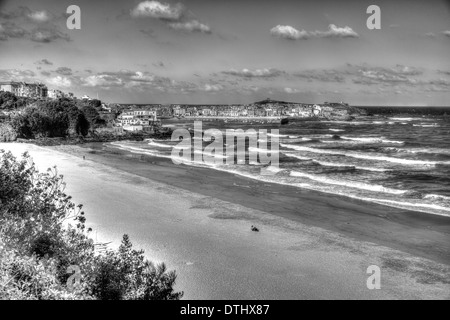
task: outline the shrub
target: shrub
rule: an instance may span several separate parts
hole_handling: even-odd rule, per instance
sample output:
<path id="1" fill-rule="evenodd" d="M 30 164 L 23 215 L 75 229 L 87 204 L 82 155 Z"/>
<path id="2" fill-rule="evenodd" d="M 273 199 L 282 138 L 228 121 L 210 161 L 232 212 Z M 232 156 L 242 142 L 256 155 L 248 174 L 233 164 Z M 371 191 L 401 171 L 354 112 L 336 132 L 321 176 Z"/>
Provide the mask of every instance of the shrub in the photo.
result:
<path id="1" fill-rule="evenodd" d="M 78 108 L 73 100 L 65 99 L 58 99 L 60 100 L 43 101 L 25 108 L 19 113 L 13 116 L 11 123 L 12 126 L 20 138 L 33 139 L 43 137 L 65 137 L 69 135 L 76 135 L 87 136 L 90 125 L 84 113 Z"/>
<path id="2" fill-rule="evenodd" d="M 0 253 L 2 257 L 0 264 L 0 298 L 9 299 L 141 299 L 150 300 L 155 299 L 172 300 L 181 298 L 183 293 L 172 290 L 176 279 L 175 271 L 168 272 L 163 264 L 156 267 L 144 257 L 144 252 L 134 250 L 128 236 L 124 235 L 122 243 L 117 251 L 109 250 L 102 254 L 95 253 L 95 245 L 89 237 L 90 229 L 86 230 L 84 213 L 81 205 L 76 206 L 65 192 L 65 184 L 55 168 L 49 170 L 45 173 L 40 173 L 35 167 L 28 154 L 24 154 L 22 160 L 17 160 L 11 153 L 0 150 Z M 66 284 L 71 276 L 67 271 L 69 266 L 77 266 L 80 271 L 79 277 L 81 285 L 76 287 L 74 291 L 68 290 Z M 66 224 L 71 220 L 75 225 Z"/>
<path id="3" fill-rule="evenodd" d="M 17 139 L 17 135 L 14 129 L 10 124 L 4 123 L 5 124 L 0 123 L 0 142 L 9 142 L 14 141 Z"/>
<path id="4" fill-rule="evenodd" d="M 117 251 L 107 251 L 107 253 L 101 256 L 96 265 L 95 276 L 93 279 L 93 293 L 96 298 L 102 299 L 161 300 L 177 300 L 181 298 L 183 294 L 179 292 L 174 292 L 173 288 L 176 278 L 175 272 L 166 272 L 166 266 L 163 264 L 156 266 L 144 258 L 142 250 L 138 251 L 134 250 L 128 236 L 124 234 L 122 243 Z"/>

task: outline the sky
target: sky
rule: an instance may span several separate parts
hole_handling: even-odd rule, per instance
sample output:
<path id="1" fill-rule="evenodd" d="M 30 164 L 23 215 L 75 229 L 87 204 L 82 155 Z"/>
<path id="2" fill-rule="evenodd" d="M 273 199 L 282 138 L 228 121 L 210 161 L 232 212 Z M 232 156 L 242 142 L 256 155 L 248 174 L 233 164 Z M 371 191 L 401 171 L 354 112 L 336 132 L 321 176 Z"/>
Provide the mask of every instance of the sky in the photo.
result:
<path id="1" fill-rule="evenodd" d="M 213 0 L 148 1 L 128 0 L 67 1 L 63 0 L 0 0 L 0 81 L 41 81 L 51 88 L 73 93 L 77 96 L 89 95 L 107 102 L 132 103 L 167 103 L 222 104 L 249 103 L 267 98 L 304 103 L 346 102 L 352 105 L 373 105 L 450 106 L 450 0 L 393 0 L 389 1 L 363 0 L 336 1 L 326 0 L 305 1 L 297 0 L 239 0 L 217 1 Z M 371 15 L 366 12 L 369 5 L 377 5 L 381 11 L 381 30 L 369 30 L 367 20 Z M 68 7 L 74 4 L 80 8 L 80 30 L 68 29 L 66 22 L 70 14 L 66 13 Z"/>

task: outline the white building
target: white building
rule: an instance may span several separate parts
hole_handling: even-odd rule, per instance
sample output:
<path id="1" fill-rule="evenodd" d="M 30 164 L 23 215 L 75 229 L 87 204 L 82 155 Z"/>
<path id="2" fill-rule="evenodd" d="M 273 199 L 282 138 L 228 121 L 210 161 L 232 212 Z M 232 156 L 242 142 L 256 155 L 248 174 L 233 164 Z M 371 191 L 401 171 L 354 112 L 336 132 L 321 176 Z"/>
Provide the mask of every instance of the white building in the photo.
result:
<path id="1" fill-rule="evenodd" d="M 47 97 L 48 91 L 47 87 L 41 83 L 31 83 L 19 82 L 9 81 L 7 82 L 0 82 L 0 91 L 10 92 L 17 96 L 35 98 L 43 98 Z"/>
<path id="2" fill-rule="evenodd" d="M 138 131 L 142 131 L 142 126 L 148 126 L 152 124 L 157 121 L 157 112 L 154 110 L 132 110 L 128 111 L 125 111 L 117 117 L 118 124 L 126 129 L 126 127 L 134 126 L 139 127 Z M 135 129 L 131 131 L 136 131 Z"/>

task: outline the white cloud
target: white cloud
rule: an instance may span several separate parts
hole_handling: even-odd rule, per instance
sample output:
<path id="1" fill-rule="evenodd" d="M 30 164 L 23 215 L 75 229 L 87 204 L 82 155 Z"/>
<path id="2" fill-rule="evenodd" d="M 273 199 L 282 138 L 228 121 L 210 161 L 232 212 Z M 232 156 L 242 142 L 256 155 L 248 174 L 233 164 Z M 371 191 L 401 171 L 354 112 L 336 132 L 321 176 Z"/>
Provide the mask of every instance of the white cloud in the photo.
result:
<path id="1" fill-rule="evenodd" d="M 279 25 L 271 29 L 271 35 L 278 37 L 287 39 L 292 40 L 302 40 L 314 38 L 358 38 L 359 36 L 353 29 L 347 26 L 343 27 L 339 27 L 333 24 L 330 24 L 327 31 L 308 31 L 302 30 L 300 31 L 291 26 L 287 26 Z"/>
<path id="2" fill-rule="evenodd" d="M 270 30 L 270 33 L 274 36 L 291 40 L 307 39 L 309 38 L 308 33 L 304 30 L 300 31 L 290 26 L 278 25 Z"/>
<path id="3" fill-rule="evenodd" d="M 450 37 L 450 30 L 447 30 L 442 32 L 445 36 Z"/>
<path id="4" fill-rule="evenodd" d="M 183 15 L 184 9 L 183 5 L 179 4 L 172 6 L 166 3 L 161 3 L 157 1 L 143 1 L 138 4 L 131 12 L 132 17 L 147 17 L 164 20 L 172 20 L 176 21 L 180 19 Z"/>
<path id="5" fill-rule="evenodd" d="M 52 42 L 56 40 L 61 39 L 68 41 L 70 41 L 70 39 L 68 35 L 63 33 L 56 29 L 48 28 L 46 29 L 36 29 L 32 31 L 31 40 L 36 42 L 47 43 Z"/>
<path id="6" fill-rule="evenodd" d="M 275 77 L 280 75 L 284 73 L 284 72 L 277 69 L 269 68 L 258 69 L 252 70 L 245 68 L 240 71 L 236 70 L 224 71 L 223 73 L 225 74 L 243 77 L 254 78 L 252 77 L 258 78 L 256 77 L 264 78 Z"/>
<path id="7" fill-rule="evenodd" d="M 42 11 L 37 11 L 31 12 L 27 14 L 28 18 L 36 22 L 45 22 L 50 20 L 50 17 L 48 13 L 44 10 Z"/>
<path id="8" fill-rule="evenodd" d="M 217 84 L 216 85 L 212 84 L 205 84 L 203 88 L 203 90 L 208 92 L 215 91 L 219 91 L 223 89 L 223 87 L 221 85 Z"/>
<path id="9" fill-rule="evenodd" d="M 0 80 L 11 81 L 9 80 L 16 81 L 33 81 L 36 79 L 34 78 L 36 74 L 31 70 L 10 69 L 0 69 Z"/>
<path id="10" fill-rule="evenodd" d="M 339 37 L 346 38 L 350 37 L 351 38 L 356 38 L 360 36 L 354 31 L 350 27 L 346 26 L 342 28 L 338 27 L 334 24 L 330 24 L 329 26 L 329 30 L 324 32 L 318 31 L 314 32 L 316 33 L 318 37 Z"/>
<path id="11" fill-rule="evenodd" d="M 170 23 L 169 26 L 171 28 L 177 30 L 192 32 L 211 33 L 211 30 L 209 26 L 201 23 L 197 20 L 190 20 L 192 21 L 174 23 Z"/>
<path id="12" fill-rule="evenodd" d="M 58 77 L 51 78 L 46 81 L 51 85 L 58 87 L 70 87 L 72 84 L 71 80 L 65 77 L 57 76 Z"/>
<path id="13" fill-rule="evenodd" d="M 106 87 L 113 86 L 122 85 L 122 81 L 118 78 L 110 75 L 102 74 L 98 74 L 100 75 L 93 75 L 89 76 L 84 79 L 84 85 L 90 87 L 94 87 L 101 86 Z"/>
<path id="14" fill-rule="evenodd" d="M 296 89 L 291 88 L 287 87 L 283 89 L 285 90 L 284 91 L 289 94 L 297 93 L 300 92 Z"/>
<path id="15" fill-rule="evenodd" d="M 136 74 L 131 75 L 130 78 L 131 80 L 141 82 L 151 82 L 155 80 L 155 76 L 151 74 L 145 74 L 142 72 L 138 71 L 134 73 Z"/>

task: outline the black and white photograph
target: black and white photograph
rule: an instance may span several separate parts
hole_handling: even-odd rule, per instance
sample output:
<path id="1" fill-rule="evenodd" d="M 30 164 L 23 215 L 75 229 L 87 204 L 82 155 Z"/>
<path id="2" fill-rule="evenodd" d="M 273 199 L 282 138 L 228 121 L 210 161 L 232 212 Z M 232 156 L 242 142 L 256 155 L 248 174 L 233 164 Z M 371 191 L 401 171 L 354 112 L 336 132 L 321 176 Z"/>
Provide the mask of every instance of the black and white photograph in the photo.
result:
<path id="1" fill-rule="evenodd" d="M 149 304 L 176 318 L 280 317 L 281 309 L 298 312 L 298 300 L 450 300 L 450 0 L 385 0 L 279 0 L 73 0 L 0 0 L 0 300 L 174 300 L 168 304 Z"/>

